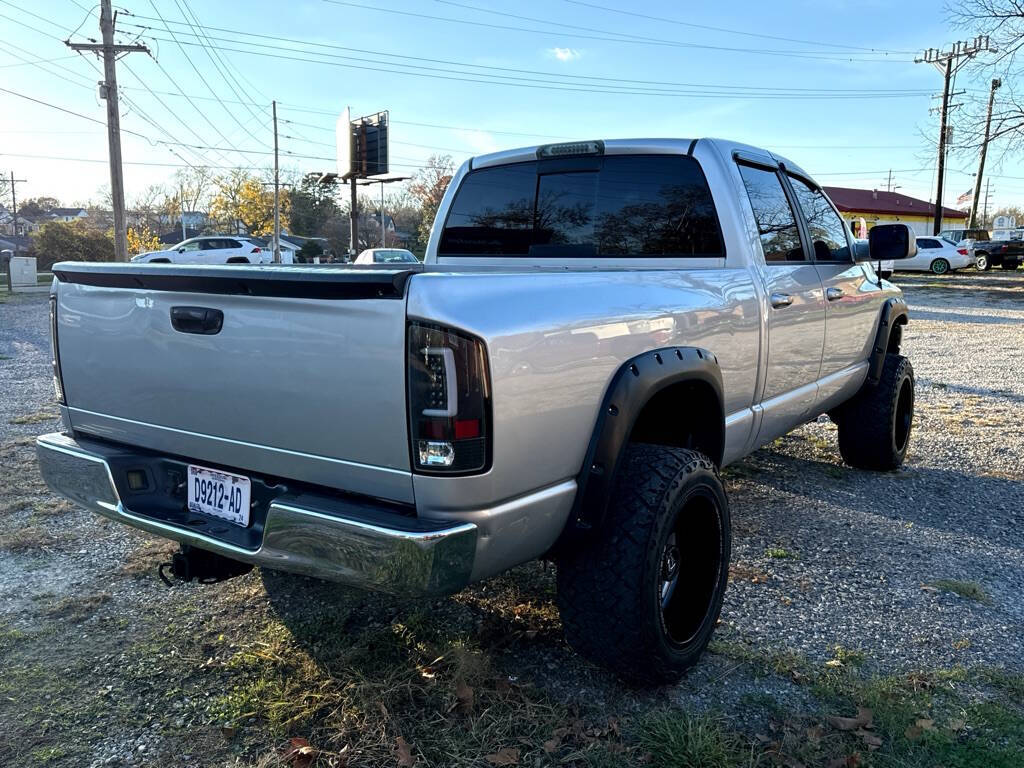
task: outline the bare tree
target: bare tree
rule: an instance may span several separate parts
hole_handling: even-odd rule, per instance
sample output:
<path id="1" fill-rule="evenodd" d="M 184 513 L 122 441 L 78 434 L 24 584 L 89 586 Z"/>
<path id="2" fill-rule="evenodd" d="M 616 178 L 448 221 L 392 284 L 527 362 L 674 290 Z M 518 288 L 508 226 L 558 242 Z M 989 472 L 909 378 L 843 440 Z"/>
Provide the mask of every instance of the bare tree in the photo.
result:
<path id="1" fill-rule="evenodd" d="M 1019 0 L 962 0 L 947 7 L 955 24 L 978 34 L 987 36 L 996 52 L 976 59 L 970 71 L 976 76 L 983 77 L 985 86 L 989 86 L 988 77 L 1000 77 L 1003 85 L 998 92 L 992 114 L 990 141 L 1005 139 L 1007 146 L 1016 148 L 1024 143 L 1024 99 L 1016 93 L 1024 83 L 1024 61 L 1020 58 L 1024 47 L 1024 3 Z M 959 136 L 957 143 L 959 149 L 976 150 L 983 142 L 987 88 L 985 97 L 976 99 L 958 116 L 957 125 Z"/>
<path id="2" fill-rule="evenodd" d="M 411 195 L 419 202 L 422 213 L 419 232 L 420 246 L 425 247 L 438 208 L 446 190 L 454 174 L 454 162 L 450 155 L 432 155 L 427 161 L 424 168 L 417 172 L 409 184 L 408 188 Z"/>

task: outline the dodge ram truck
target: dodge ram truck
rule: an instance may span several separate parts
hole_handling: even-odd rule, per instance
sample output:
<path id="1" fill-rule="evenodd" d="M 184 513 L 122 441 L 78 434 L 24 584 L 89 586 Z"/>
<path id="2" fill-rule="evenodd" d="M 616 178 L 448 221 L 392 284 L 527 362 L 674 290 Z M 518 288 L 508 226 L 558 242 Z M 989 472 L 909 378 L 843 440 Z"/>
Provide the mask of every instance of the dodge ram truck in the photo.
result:
<path id="1" fill-rule="evenodd" d="M 720 139 L 584 141 L 500 152 L 470 159 L 456 172 L 437 213 L 423 264 L 263 266 L 58 263 L 51 296 L 54 383 L 64 429 L 36 441 L 41 472 L 54 491 L 108 518 L 182 543 L 170 569 L 179 578 L 217 579 L 257 565 L 405 595 L 444 595 L 538 557 L 557 564 L 557 599 L 567 639 L 578 652 L 632 681 L 653 684 L 676 680 L 706 648 L 720 614 L 730 558 L 730 512 L 719 469 L 826 412 L 837 424 L 840 455 L 853 467 L 890 471 L 904 462 L 914 410 L 914 371 L 899 349 L 908 311 L 898 289 L 876 275 L 871 262 L 914 256 L 916 244 L 906 225 L 877 225 L 859 248 L 821 187 L 799 166 L 772 152 Z"/>

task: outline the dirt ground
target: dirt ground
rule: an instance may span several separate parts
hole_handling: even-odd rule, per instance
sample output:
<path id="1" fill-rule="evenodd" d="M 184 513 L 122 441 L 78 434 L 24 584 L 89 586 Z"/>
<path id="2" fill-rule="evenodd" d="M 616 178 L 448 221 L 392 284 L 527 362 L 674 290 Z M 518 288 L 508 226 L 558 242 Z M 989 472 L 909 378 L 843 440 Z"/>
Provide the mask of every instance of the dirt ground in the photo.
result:
<path id="1" fill-rule="evenodd" d="M 45 296 L 0 299 L 0 766 L 117 766 L 626 766 L 1020 767 L 1024 758 L 1024 272 L 901 277 L 912 310 L 904 346 L 919 379 L 910 459 L 901 471 L 879 475 L 851 469 L 840 463 L 832 423 L 813 422 L 725 471 L 735 527 L 732 578 L 722 619 L 709 653 L 679 686 L 649 691 L 630 689 L 575 656 L 562 640 L 551 567 L 534 563 L 446 599 L 412 601 L 369 594 L 290 575 L 258 571 L 218 585 L 165 587 L 155 574 L 173 546 L 75 508 L 48 493 L 34 464 L 33 435 L 58 429 L 50 384 Z"/>

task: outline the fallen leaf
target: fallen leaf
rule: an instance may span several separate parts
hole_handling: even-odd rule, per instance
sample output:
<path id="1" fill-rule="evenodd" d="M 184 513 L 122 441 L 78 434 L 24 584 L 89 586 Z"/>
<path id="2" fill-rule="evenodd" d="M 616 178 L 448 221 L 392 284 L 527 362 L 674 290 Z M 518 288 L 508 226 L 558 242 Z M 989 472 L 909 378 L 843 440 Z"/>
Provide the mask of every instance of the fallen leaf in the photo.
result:
<path id="1" fill-rule="evenodd" d="M 932 719 L 923 718 L 917 720 L 915 724 L 919 727 L 926 731 L 933 730 L 934 722 Z"/>
<path id="2" fill-rule="evenodd" d="M 962 719 L 951 719 L 948 724 L 948 728 L 954 732 L 958 732 L 962 730 L 966 727 L 966 721 Z"/>
<path id="3" fill-rule="evenodd" d="M 829 716 L 827 719 L 830 724 L 837 729 L 843 731 L 851 731 L 860 728 L 872 728 L 873 714 L 871 710 L 866 708 L 858 708 L 858 712 L 857 716 L 852 718 L 837 716 Z"/>
<path id="4" fill-rule="evenodd" d="M 546 754 L 550 754 L 554 753 L 560 745 L 560 740 L 556 737 L 548 740 L 543 743 L 543 748 Z"/>
<path id="5" fill-rule="evenodd" d="M 237 728 L 232 726 L 225 726 L 221 727 L 220 731 L 222 735 L 225 739 L 232 739 L 235 735 L 237 731 Z"/>
<path id="6" fill-rule="evenodd" d="M 282 759 L 295 768 L 309 768 L 318 753 L 317 749 L 311 746 L 309 742 L 305 738 L 299 737 L 293 737 L 289 743 L 290 747 Z"/>
<path id="7" fill-rule="evenodd" d="M 519 750 L 511 747 L 505 747 L 492 754 L 484 756 L 486 760 L 493 765 L 503 766 L 518 765 L 519 755 Z"/>
<path id="8" fill-rule="evenodd" d="M 472 712 L 474 701 L 474 689 L 470 686 L 459 676 L 455 683 L 455 690 L 459 708 L 464 714 L 468 714 Z"/>
<path id="9" fill-rule="evenodd" d="M 500 694 L 504 694 L 511 691 L 511 686 L 510 682 L 507 677 L 500 677 L 496 679 L 495 685 L 496 691 Z"/>
<path id="10" fill-rule="evenodd" d="M 908 727 L 905 731 L 905 737 L 910 741 L 916 741 L 922 736 L 923 730 L 920 726 L 914 725 Z"/>
<path id="11" fill-rule="evenodd" d="M 824 729 L 820 726 L 814 726 L 806 729 L 806 739 L 813 745 L 819 744 L 824 735 Z"/>
<path id="12" fill-rule="evenodd" d="M 860 764 L 860 757 L 859 753 L 854 753 L 846 757 L 835 758 L 827 764 L 827 768 L 857 768 Z"/>
<path id="13" fill-rule="evenodd" d="M 825 662 L 825 667 L 836 668 L 843 666 L 841 661 L 837 659 L 833 659 Z"/>
<path id="14" fill-rule="evenodd" d="M 415 758 L 412 753 L 412 747 L 402 736 L 396 737 L 395 754 L 397 765 L 401 768 L 412 768 L 415 763 Z"/>
<path id="15" fill-rule="evenodd" d="M 617 736 L 621 736 L 619 722 L 616 717 L 613 716 L 608 718 L 608 727 L 609 731 L 613 733 Z"/>

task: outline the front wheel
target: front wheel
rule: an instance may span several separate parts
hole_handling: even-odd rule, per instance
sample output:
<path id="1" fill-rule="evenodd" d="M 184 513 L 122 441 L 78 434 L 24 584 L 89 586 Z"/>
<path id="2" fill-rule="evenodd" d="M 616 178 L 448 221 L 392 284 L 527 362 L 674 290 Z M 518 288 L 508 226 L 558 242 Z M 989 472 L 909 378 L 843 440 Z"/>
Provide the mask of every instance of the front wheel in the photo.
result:
<path id="1" fill-rule="evenodd" d="M 941 275 L 947 273 L 951 267 L 949 263 L 946 259 L 938 258 L 933 260 L 930 266 L 930 270 L 937 275 Z"/>
<path id="2" fill-rule="evenodd" d="M 909 359 L 897 354 L 887 354 L 879 381 L 875 383 L 868 381 L 853 399 L 838 409 L 838 437 L 840 452 L 846 463 L 857 468 L 887 471 L 895 469 L 902 465 L 908 449 L 913 417 L 915 386 L 913 369 Z"/>
<path id="3" fill-rule="evenodd" d="M 709 642 L 719 616 L 727 582 L 731 543 L 731 525 L 727 499 L 715 465 L 700 452 L 678 448 L 636 444 L 628 446 L 604 524 L 588 543 L 558 558 L 557 597 L 567 641 L 580 654 L 633 683 L 648 685 L 675 682 L 696 663 Z"/>
<path id="4" fill-rule="evenodd" d="M 992 267 L 988 257 L 988 254 L 984 252 L 978 252 L 975 256 L 975 264 L 977 269 L 981 271 L 987 271 Z"/>

